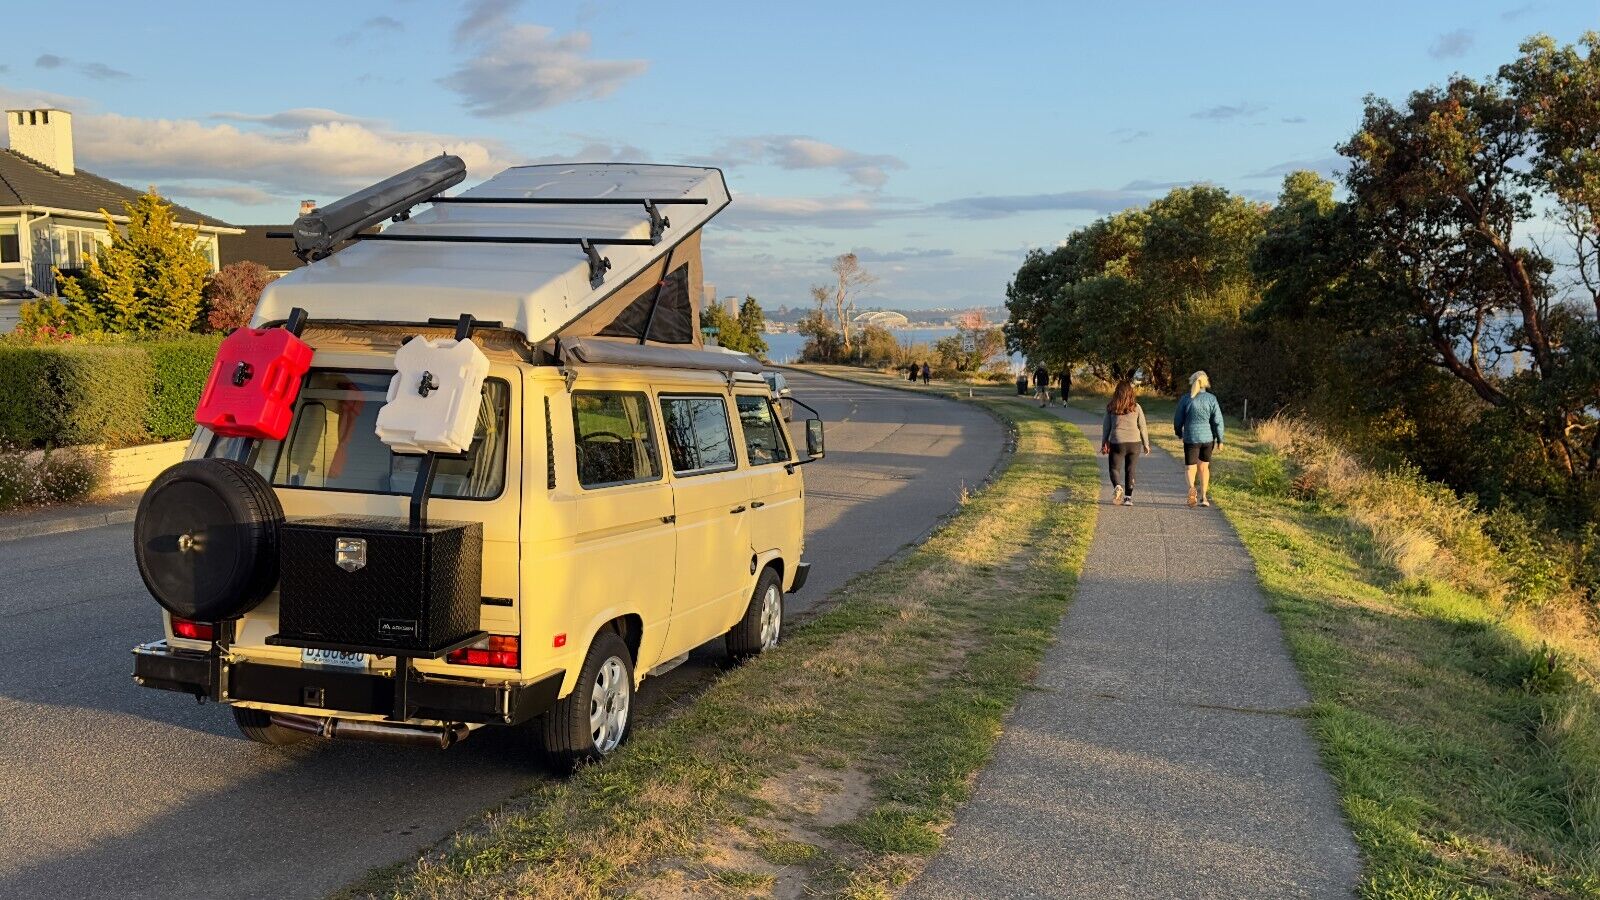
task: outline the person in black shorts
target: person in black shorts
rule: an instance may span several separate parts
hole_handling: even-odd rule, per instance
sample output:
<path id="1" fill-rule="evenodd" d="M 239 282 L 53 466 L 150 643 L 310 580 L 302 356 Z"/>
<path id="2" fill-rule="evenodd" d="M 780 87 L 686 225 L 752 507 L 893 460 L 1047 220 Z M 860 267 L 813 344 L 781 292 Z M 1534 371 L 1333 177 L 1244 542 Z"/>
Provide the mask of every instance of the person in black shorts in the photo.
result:
<path id="1" fill-rule="evenodd" d="M 1191 374 L 1189 393 L 1180 399 L 1174 418 L 1174 431 L 1183 442 L 1188 492 L 1187 504 L 1191 508 L 1197 505 L 1209 507 L 1209 465 L 1215 448 L 1223 443 L 1224 425 L 1219 400 L 1208 390 L 1210 385 L 1208 375 L 1202 370 Z M 1196 489 L 1197 477 L 1199 485 L 1198 495 Z"/>

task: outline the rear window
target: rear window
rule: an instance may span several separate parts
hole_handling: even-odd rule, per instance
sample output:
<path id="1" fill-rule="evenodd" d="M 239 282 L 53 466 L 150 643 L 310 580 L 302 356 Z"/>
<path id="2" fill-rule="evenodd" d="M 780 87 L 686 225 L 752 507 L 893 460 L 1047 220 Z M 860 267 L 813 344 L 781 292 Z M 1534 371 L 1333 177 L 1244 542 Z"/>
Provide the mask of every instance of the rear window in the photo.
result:
<path id="1" fill-rule="evenodd" d="M 253 466 L 276 487 L 363 493 L 409 495 L 415 486 L 423 456 L 394 454 L 376 435 L 374 428 L 378 411 L 383 406 L 392 374 L 386 372 L 313 370 L 300 393 L 287 439 L 260 444 Z M 502 379 L 485 380 L 482 404 L 472 444 L 462 459 L 440 458 L 431 496 L 440 498 L 489 499 L 499 496 L 504 487 L 509 413 L 509 385 Z M 237 457 L 241 439 L 216 440 L 208 455 Z"/>
<path id="2" fill-rule="evenodd" d="M 670 456 L 675 474 L 691 474 L 736 467 L 731 429 L 724 400 L 719 397 L 667 397 L 660 400 Z"/>
<path id="3" fill-rule="evenodd" d="M 572 396 L 576 456 L 579 481 L 584 488 L 657 480 L 661 474 L 650 415 L 649 399 L 644 393 L 575 391 Z"/>

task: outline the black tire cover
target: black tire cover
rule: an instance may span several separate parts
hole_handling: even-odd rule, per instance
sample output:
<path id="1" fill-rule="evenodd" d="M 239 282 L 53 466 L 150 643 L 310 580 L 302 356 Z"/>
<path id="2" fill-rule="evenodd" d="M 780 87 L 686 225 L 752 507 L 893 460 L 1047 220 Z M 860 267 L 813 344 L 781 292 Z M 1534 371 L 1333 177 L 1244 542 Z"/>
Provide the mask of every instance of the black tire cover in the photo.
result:
<path id="1" fill-rule="evenodd" d="M 274 491 L 255 470 L 227 458 L 182 461 L 161 473 L 147 489 L 137 509 L 134 528 L 135 554 L 138 568 L 148 590 L 161 606 L 178 617 L 213 623 L 239 616 L 258 605 L 272 590 L 278 581 L 279 532 L 284 516 Z"/>

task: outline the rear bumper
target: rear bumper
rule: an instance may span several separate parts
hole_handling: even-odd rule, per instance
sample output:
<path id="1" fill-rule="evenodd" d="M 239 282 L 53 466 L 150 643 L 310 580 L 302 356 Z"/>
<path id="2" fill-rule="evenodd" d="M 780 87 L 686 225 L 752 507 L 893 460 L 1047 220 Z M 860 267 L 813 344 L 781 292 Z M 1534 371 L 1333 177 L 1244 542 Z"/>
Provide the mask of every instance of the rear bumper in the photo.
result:
<path id="1" fill-rule="evenodd" d="M 243 661 L 214 660 L 209 653 L 172 648 L 163 640 L 134 647 L 134 681 L 144 687 L 185 693 L 222 702 L 250 702 L 326 710 L 330 714 L 386 715 L 394 709 L 395 684 L 390 674 L 293 667 Z M 406 689 L 416 719 L 481 724 L 518 724 L 545 712 L 556 700 L 565 673 L 557 673 L 527 685 L 453 680 L 414 674 Z"/>
<path id="2" fill-rule="evenodd" d="M 798 563 L 795 567 L 792 583 L 787 592 L 790 593 L 795 593 L 801 590 L 807 582 L 812 564 L 806 563 Z"/>

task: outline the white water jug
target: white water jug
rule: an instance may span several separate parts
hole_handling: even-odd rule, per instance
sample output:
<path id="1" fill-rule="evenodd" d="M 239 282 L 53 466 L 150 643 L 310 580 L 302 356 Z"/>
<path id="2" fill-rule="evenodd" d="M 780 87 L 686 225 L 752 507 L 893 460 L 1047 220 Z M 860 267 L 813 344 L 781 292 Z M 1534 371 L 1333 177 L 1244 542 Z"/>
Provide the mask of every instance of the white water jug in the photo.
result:
<path id="1" fill-rule="evenodd" d="M 395 354 L 396 374 L 392 377 L 385 404 L 377 416 L 375 434 L 396 452 L 456 454 L 465 451 L 471 445 L 480 410 L 482 386 L 489 368 L 488 358 L 473 341 L 448 338 L 431 340 L 415 337 L 401 346 Z"/>

